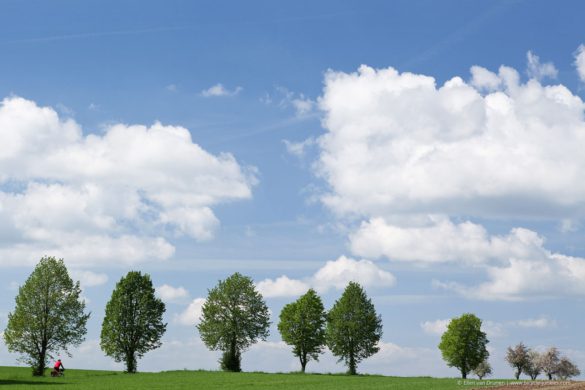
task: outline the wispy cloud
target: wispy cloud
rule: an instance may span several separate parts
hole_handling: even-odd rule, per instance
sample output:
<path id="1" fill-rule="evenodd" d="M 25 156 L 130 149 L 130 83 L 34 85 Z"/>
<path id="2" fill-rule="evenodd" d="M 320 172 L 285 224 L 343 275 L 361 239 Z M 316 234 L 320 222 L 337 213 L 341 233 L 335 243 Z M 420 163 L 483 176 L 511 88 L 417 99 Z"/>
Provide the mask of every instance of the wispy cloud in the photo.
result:
<path id="1" fill-rule="evenodd" d="M 54 35 L 50 35 L 42 37 L 36 37 L 17 39 L 0 42 L 0 45 L 5 45 L 23 43 L 42 43 L 46 42 L 68 40 L 88 38 L 92 38 L 127 35 L 137 35 L 142 34 L 162 32 L 179 31 L 189 29 L 189 26 L 176 26 L 174 27 L 161 27 L 138 29 L 95 32 L 87 32 L 66 34 Z"/>
<path id="2" fill-rule="evenodd" d="M 208 97 L 215 97 L 234 96 L 238 95 L 243 89 L 243 87 L 239 86 L 236 87 L 232 90 L 226 88 L 220 83 L 214 85 L 207 89 L 201 91 L 201 96 Z"/>

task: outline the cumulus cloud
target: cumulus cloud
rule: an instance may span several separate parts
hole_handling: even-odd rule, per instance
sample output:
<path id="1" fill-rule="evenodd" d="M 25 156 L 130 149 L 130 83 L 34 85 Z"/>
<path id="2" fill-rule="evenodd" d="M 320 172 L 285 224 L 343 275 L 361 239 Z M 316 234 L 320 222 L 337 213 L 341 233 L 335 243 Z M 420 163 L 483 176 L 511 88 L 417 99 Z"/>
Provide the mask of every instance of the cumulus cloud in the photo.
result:
<path id="1" fill-rule="evenodd" d="M 430 76 L 362 66 L 354 73 L 330 71 L 326 74 L 323 94 L 319 99 L 319 106 L 324 114 L 323 125 L 326 131 L 318 140 L 319 158 L 315 165 L 317 175 L 326 181 L 328 188 L 320 200 L 340 218 L 363 221 L 348 237 L 353 255 L 372 259 L 385 257 L 391 260 L 421 264 L 457 263 L 485 273 L 486 281 L 474 287 L 439 280 L 434 284 L 472 298 L 513 300 L 527 297 L 585 293 L 582 287 L 585 259 L 554 253 L 544 247 L 544 238 L 534 231 L 520 227 L 512 228 L 508 234 L 492 235 L 483 226 L 470 221 L 475 218 L 524 218 L 570 220 L 577 224 L 585 213 L 585 106 L 581 98 L 562 85 L 542 85 L 540 79 L 555 77 L 557 72 L 552 64 L 542 62 L 530 51 L 527 56 L 529 80 L 522 81 L 519 72 L 503 65 L 495 72 L 476 66 L 472 67 L 470 82 L 456 76 L 440 85 Z"/>
<path id="2" fill-rule="evenodd" d="M 577 50 L 575 54 L 575 60 L 574 64 L 578 73 L 579 77 L 582 82 L 585 82 L 585 45 L 580 45 Z"/>
<path id="3" fill-rule="evenodd" d="M 196 298 L 192 300 L 192 301 L 184 311 L 174 316 L 174 322 L 186 326 L 194 326 L 200 322 L 200 318 L 202 314 L 202 309 L 204 304 L 206 300 L 205 298 Z"/>
<path id="4" fill-rule="evenodd" d="M 80 126 L 71 119 L 63 119 L 50 107 L 40 107 L 34 102 L 17 97 L 3 99 L 0 108 L 0 231 L 9 243 L 0 245 L 1 265 L 30 264 L 46 253 L 64 258 L 68 263 L 88 265 L 98 264 L 133 264 L 149 260 L 164 260 L 173 255 L 174 247 L 167 241 L 166 233 L 189 236 L 199 240 L 210 239 L 220 223 L 211 209 L 215 204 L 251 198 L 251 189 L 255 182 L 254 169 L 240 166 L 231 154 L 212 155 L 194 143 L 188 130 L 177 126 L 167 126 L 157 123 L 151 126 L 115 124 L 106 127 L 101 134 L 84 134 Z"/>
<path id="5" fill-rule="evenodd" d="M 447 327 L 451 320 L 449 319 L 438 319 L 440 320 L 429 321 L 425 321 L 421 323 L 421 327 L 425 333 L 435 335 L 442 335 L 447 329 Z"/>
<path id="6" fill-rule="evenodd" d="M 430 217 L 426 226 L 404 227 L 387 223 L 383 218 L 374 218 L 361 224 L 360 228 L 350 235 L 350 247 L 354 254 L 368 258 L 378 258 L 383 256 L 394 261 L 426 263 L 458 262 L 468 264 L 484 264 L 491 261 L 504 262 L 511 258 L 542 259 L 547 257 L 548 253 L 543 247 L 544 239 L 535 232 L 522 228 L 514 228 L 505 236 L 490 236 L 483 226 L 468 221 L 457 224 L 444 217 Z"/>
<path id="7" fill-rule="evenodd" d="M 527 73 L 529 77 L 540 81 L 541 80 L 547 77 L 553 79 L 557 77 L 558 71 L 554 65 L 554 64 L 550 62 L 546 63 L 541 63 L 539 57 L 528 50 L 527 55 Z"/>
<path id="8" fill-rule="evenodd" d="M 256 287 L 261 294 L 265 297 L 279 297 L 298 296 L 304 294 L 310 287 L 308 284 L 300 280 L 291 279 L 284 275 L 274 279 L 266 279 L 257 283 Z"/>
<path id="9" fill-rule="evenodd" d="M 156 287 L 156 295 L 164 301 L 167 302 L 181 302 L 189 297 L 189 292 L 182 286 L 178 287 L 174 287 L 167 284 L 163 284 L 163 285 Z"/>
<path id="10" fill-rule="evenodd" d="M 324 114 L 323 124 L 327 132 L 319 139 L 320 153 L 316 171 L 329 185 L 330 191 L 321 198 L 324 204 L 340 215 L 372 217 L 403 213 L 462 215 L 489 217 L 508 216 L 566 216 L 583 215 L 585 194 L 585 122 L 583 116 L 584 102 L 562 85 L 543 86 L 534 78 L 522 84 L 517 70 L 502 66 L 497 74 L 478 67 L 472 68 L 473 79 L 470 84 L 456 76 L 438 87 L 434 78 L 426 75 L 399 72 L 392 68 L 377 70 L 363 65 L 355 74 L 331 71 L 326 74 L 324 92 L 319 101 Z"/>
<path id="11" fill-rule="evenodd" d="M 345 288 L 350 281 L 358 282 L 365 287 L 390 287 L 394 285 L 396 281 L 394 275 L 387 271 L 385 271 L 369 260 L 355 260 L 341 255 L 337 260 L 329 261 L 313 275 L 302 280 L 291 279 L 284 275 L 276 279 L 266 279 L 256 284 L 263 297 L 276 297 L 297 296 L 302 294 L 312 287 L 319 292 L 326 292 L 332 288 L 339 290 Z"/>
<path id="12" fill-rule="evenodd" d="M 467 298 L 486 300 L 499 300 L 516 301 L 537 298 L 585 294 L 585 259 L 550 253 L 547 258 L 540 260 L 510 259 L 509 264 L 501 267 L 491 266 L 486 269 L 487 281 L 472 287 L 453 282 L 434 281 L 435 286 L 456 292 Z"/>
<path id="13" fill-rule="evenodd" d="M 366 287 L 389 287 L 395 284 L 395 278 L 391 273 L 381 269 L 371 261 L 363 259 L 356 260 L 342 256 L 334 261 L 329 261 L 321 268 L 316 272 L 312 279 L 313 284 L 317 290 L 325 291 L 332 287 L 339 290 L 343 289 L 351 281 L 357 282 Z"/>
<path id="14" fill-rule="evenodd" d="M 218 83 L 205 90 L 201 91 L 201 95 L 205 97 L 215 97 L 230 96 L 234 96 L 240 93 L 244 89 L 240 86 L 238 86 L 232 90 L 226 88 L 220 83 Z"/>
<path id="15" fill-rule="evenodd" d="M 452 291 L 471 299 L 492 300 L 521 300 L 537 297 L 580 295 L 585 294 L 585 258 L 568 256 L 548 250 L 545 246 L 545 239 L 534 231 L 523 228 L 514 228 L 506 235 L 490 235 L 483 226 L 468 221 L 455 224 L 448 218 L 435 216 L 430 218 L 420 226 L 402 226 L 389 223 L 382 218 L 374 218 L 361 224 L 357 230 L 350 235 L 350 247 L 353 254 L 372 259 L 385 257 L 394 262 L 404 262 L 429 265 L 441 263 L 453 263 L 477 268 L 486 274 L 486 280 L 478 285 L 470 286 L 459 283 L 439 281 L 434 282 L 436 287 Z"/>

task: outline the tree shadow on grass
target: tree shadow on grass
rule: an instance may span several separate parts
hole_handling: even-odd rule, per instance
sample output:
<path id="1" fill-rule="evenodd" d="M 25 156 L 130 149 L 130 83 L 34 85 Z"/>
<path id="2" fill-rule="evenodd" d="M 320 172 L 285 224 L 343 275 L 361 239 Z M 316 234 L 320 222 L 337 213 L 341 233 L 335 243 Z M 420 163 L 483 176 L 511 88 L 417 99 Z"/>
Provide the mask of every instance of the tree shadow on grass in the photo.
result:
<path id="1" fill-rule="evenodd" d="M 55 382 L 35 381 L 31 381 L 15 379 L 14 380 L 10 379 L 0 379 L 0 385 L 28 385 L 33 386 L 42 385 L 61 385 L 66 384 L 61 382 L 59 383 Z"/>

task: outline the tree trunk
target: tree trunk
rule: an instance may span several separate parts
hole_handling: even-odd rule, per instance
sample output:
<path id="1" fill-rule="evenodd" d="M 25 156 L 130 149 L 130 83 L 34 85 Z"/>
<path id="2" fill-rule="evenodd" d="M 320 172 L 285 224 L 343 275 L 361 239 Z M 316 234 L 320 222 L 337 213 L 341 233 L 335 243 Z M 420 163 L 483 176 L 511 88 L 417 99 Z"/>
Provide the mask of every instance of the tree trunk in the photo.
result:
<path id="1" fill-rule="evenodd" d="M 302 353 L 300 357 L 301 368 L 301 372 L 304 373 L 305 373 L 305 370 L 307 362 L 307 358 L 306 353 Z"/>
<path id="2" fill-rule="evenodd" d="M 547 375 L 548 375 L 549 380 L 552 380 L 552 373 L 548 373 Z"/>
<path id="3" fill-rule="evenodd" d="M 521 373 L 521 369 L 522 368 L 518 367 L 515 373 L 515 376 L 516 380 L 519 380 L 519 377 Z"/>
<path id="4" fill-rule="evenodd" d="M 463 379 L 467 379 L 467 372 L 465 370 L 461 370 L 462 378 Z"/>
<path id="5" fill-rule="evenodd" d="M 39 359 L 37 363 L 37 365 L 34 369 L 33 374 L 33 376 L 44 376 L 45 363 L 46 355 L 46 350 L 43 348 L 40 354 Z"/>
<path id="6" fill-rule="evenodd" d="M 136 360 L 134 352 L 129 352 L 126 357 L 126 372 L 129 373 L 136 373 L 136 368 L 137 370 L 136 364 Z"/>
<path id="7" fill-rule="evenodd" d="M 353 351 L 351 353 L 350 351 L 349 362 L 349 375 L 356 375 L 357 371 L 356 370 L 356 364 Z"/>

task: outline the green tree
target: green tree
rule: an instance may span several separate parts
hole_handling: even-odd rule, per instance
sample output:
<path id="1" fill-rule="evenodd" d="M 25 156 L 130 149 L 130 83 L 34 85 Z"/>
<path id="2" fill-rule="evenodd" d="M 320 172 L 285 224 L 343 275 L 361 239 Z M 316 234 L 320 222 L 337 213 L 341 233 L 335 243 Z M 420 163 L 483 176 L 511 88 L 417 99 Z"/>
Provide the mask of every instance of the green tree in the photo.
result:
<path id="1" fill-rule="evenodd" d="M 486 348 L 488 341 L 485 333 L 481 331 L 481 326 L 482 322 L 479 318 L 472 314 L 463 314 L 462 316 L 451 320 L 446 331 L 442 336 L 439 346 L 443 358 L 447 363 L 449 367 L 455 367 L 459 369 L 463 379 L 467 379 L 467 374 L 476 368 L 480 363 L 488 358 L 489 354 Z"/>
<path id="2" fill-rule="evenodd" d="M 219 281 L 218 285 L 209 291 L 207 299 L 202 308 L 201 320 L 197 327 L 202 340 L 209 349 L 223 351 L 221 361 L 221 369 L 228 371 L 241 371 L 241 353 L 258 340 L 265 340 L 269 334 L 269 312 L 261 294 L 257 291 L 251 278 L 235 273 L 223 281 Z"/>
<path id="3" fill-rule="evenodd" d="M 506 360 L 515 370 L 515 377 L 517 381 L 521 373 L 530 365 L 530 361 L 529 350 L 523 343 L 520 343 L 513 348 L 509 346 L 507 350 Z"/>
<path id="4" fill-rule="evenodd" d="M 326 339 L 327 345 L 333 354 L 339 357 L 339 361 L 344 361 L 348 368 L 349 375 L 356 375 L 358 363 L 379 351 L 378 343 L 382 335 L 382 323 L 381 318 L 376 312 L 374 306 L 360 285 L 354 282 L 350 282 L 327 316 Z"/>
<path id="5" fill-rule="evenodd" d="M 81 291 L 79 282 L 73 282 L 62 259 L 57 260 L 53 257 L 43 257 L 39 262 L 16 296 L 16 306 L 14 312 L 8 314 L 8 323 L 4 333 L 4 339 L 9 351 L 22 353 L 20 360 L 33 367 L 33 375 L 38 376 L 44 375 L 44 371 L 48 358 L 53 358 L 56 353 L 65 352 L 69 357 L 68 346 L 78 346 L 85 338 L 87 321 L 90 315 L 84 313 L 85 304 L 80 297 Z"/>
<path id="6" fill-rule="evenodd" d="M 137 359 L 141 358 L 145 353 L 161 346 L 161 338 L 166 330 L 166 325 L 163 321 L 163 315 L 165 311 L 165 304 L 155 296 L 155 291 L 150 276 L 136 271 L 131 271 L 118 282 L 106 307 L 104 320 L 102 324 L 100 345 L 105 354 L 113 358 L 117 362 L 125 362 L 127 373 L 135 373 L 137 369 Z"/>
<path id="7" fill-rule="evenodd" d="M 293 346 L 293 354 L 299 358 L 302 371 L 304 374 L 307 362 L 311 359 L 318 361 L 318 355 L 322 352 L 325 342 L 325 333 L 326 315 L 322 301 L 313 289 L 309 289 L 307 293 L 302 296 L 296 301 L 285 306 L 280 313 L 280 320 L 278 328 L 283 340 L 288 344 Z"/>
<path id="8" fill-rule="evenodd" d="M 473 373 L 478 376 L 479 380 L 482 380 L 483 378 L 492 374 L 492 368 L 487 359 L 484 359 L 474 370 L 473 368 Z"/>

